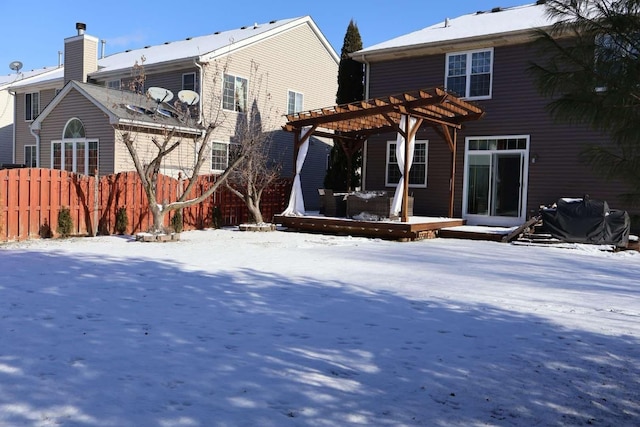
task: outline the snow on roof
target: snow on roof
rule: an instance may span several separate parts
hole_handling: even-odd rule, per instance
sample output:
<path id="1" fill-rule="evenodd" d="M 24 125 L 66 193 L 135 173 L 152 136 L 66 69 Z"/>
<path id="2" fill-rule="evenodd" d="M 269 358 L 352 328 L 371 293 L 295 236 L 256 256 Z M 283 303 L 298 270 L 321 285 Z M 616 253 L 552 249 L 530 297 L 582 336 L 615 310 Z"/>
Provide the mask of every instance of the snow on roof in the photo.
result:
<path id="1" fill-rule="evenodd" d="M 246 41 L 251 38 L 268 32 L 298 20 L 310 19 L 306 18 L 293 18 L 268 22 L 261 24 L 254 24 L 241 28 L 195 37 L 189 37 L 185 39 L 123 52 L 110 55 L 98 61 L 99 69 L 98 73 L 112 71 L 131 67 L 144 56 L 144 64 L 149 65 L 166 62 L 199 57 L 218 50 Z"/>
<path id="2" fill-rule="evenodd" d="M 17 87 L 23 84 L 31 84 L 39 80 L 47 80 L 51 79 L 51 76 L 55 70 L 62 70 L 61 68 L 55 67 L 47 67 L 43 68 L 35 69 L 28 71 L 21 71 L 18 73 L 14 73 L 7 75 L 0 76 L 0 87 L 7 84 L 13 87 Z"/>
<path id="3" fill-rule="evenodd" d="M 372 46 L 361 50 L 357 53 L 364 54 L 407 47 L 487 36 L 531 30 L 552 25 L 554 21 L 546 15 L 546 8 L 544 4 L 529 4 L 525 5 L 507 8 L 497 8 L 490 11 L 481 11 L 460 16 L 390 40 Z"/>

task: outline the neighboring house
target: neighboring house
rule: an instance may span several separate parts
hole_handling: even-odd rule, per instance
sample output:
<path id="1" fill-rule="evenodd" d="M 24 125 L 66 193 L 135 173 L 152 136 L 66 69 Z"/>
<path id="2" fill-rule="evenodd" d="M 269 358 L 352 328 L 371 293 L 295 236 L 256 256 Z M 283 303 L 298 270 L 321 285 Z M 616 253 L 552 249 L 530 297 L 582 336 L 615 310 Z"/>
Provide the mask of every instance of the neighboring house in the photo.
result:
<path id="1" fill-rule="evenodd" d="M 21 70 L 22 64 L 17 61 L 11 64 L 16 67 L 15 72 L 11 74 L 0 76 L 0 167 L 12 166 L 15 162 L 14 153 L 14 95 L 10 90 L 11 85 L 20 82 L 32 81 L 37 76 L 51 74 L 56 68 L 45 68 L 26 71 Z"/>
<path id="2" fill-rule="evenodd" d="M 134 169 L 131 158 L 121 138 L 125 130 L 135 135 L 143 161 L 154 148 L 152 140 L 168 129 L 177 129 L 179 138 L 192 139 L 202 131 L 198 123 L 207 125 L 217 117 L 223 117 L 213 136 L 211 155 L 201 173 L 220 173 L 227 167 L 237 125 L 251 108 L 260 108 L 263 129 L 271 135 L 273 156 L 283 164 L 283 175 L 291 177 L 293 153 L 290 134 L 281 131 L 287 112 L 320 107 L 334 103 L 337 86 L 338 56 L 309 16 L 252 25 L 238 29 L 151 46 L 98 58 L 98 39 L 85 33 L 85 24 L 77 24 L 78 35 L 65 39 L 64 65 L 54 77 L 10 85 L 16 95 L 16 123 L 15 158 L 18 163 L 33 162 L 39 167 L 64 169 L 80 173 L 105 175 Z M 314 160 L 304 172 L 308 180 L 305 191 L 316 198 L 310 205 L 317 205 L 317 187 L 322 187 L 330 145 L 315 138 L 310 154 Z M 162 173 L 174 175 L 192 168 L 196 146 L 183 143 L 163 165 Z M 178 121 L 169 111 L 182 90 L 195 91 L 200 101 L 193 106 L 190 121 Z M 160 105 L 148 97 L 134 94 L 153 87 L 163 88 L 175 94 L 171 101 Z M 254 106 L 252 97 L 255 93 L 259 97 Z"/>
<path id="3" fill-rule="evenodd" d="M 474 13 L 447 20 L 418 31 L 355 52 L 351 57 L 366 64 L 366 96 L 372 98 L 425 88 L 443 87 L 476 104 L 486 112 L 482 120 L 466 123 L 458 133 L 458 149 L 455 161 L 454 214 L 465 218 L 469 224 L 501 225 L 508 226 L 519 224 L 538 212 L 540 206 L 552 204 L 562 197 L 581 197 L 587 193 L 594 199 L 606 200 L 612 208 L 632 210 L 617 197 L 626 190 L 621 183 L 604 181 L 579 159 L 585 144 L 607 142 L 606 138 L 582 126 L 554 123 L 545 107 L 551 101 L 539 95 L 528 69 L 539 53 L 533 45 L 535 30 L 553 25 L 545 12 L 544 0 L 534 4 Z M 414 214 L 419 215 L 447 216 L 448 210 L 451 169 L 451 153 L 441 136 L 429 128 L 423 127 L 416 136 L 416 154 L 410 180 L 410 191 L 414 196 Z M 398 179 L 397 166 L 394 162 L 395 135 L 380 135 L 369 139 L 365 147 L 363 185 L 368 190 L 393 189 Z"/>

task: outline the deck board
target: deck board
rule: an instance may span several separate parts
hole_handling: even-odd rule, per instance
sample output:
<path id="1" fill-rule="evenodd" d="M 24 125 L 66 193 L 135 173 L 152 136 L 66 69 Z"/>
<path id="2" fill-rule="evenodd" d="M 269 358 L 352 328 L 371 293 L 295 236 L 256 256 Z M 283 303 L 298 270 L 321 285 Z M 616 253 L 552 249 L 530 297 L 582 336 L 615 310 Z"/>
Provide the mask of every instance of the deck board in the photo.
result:
<path id="1" fill-rule="evenodd" d="M 441 228 L 459 226 L 465 223 L 464 219 L 448 218 L 412 217 L 409 222 L 391 221 L 363 221 L 351 219 L 316 216 L 291 216 L 275 215 L 274 222 L 290 229 L 326 234 L 349 235 L 397 240 L 407 240 L 411 241 L 435 237 Z"/>

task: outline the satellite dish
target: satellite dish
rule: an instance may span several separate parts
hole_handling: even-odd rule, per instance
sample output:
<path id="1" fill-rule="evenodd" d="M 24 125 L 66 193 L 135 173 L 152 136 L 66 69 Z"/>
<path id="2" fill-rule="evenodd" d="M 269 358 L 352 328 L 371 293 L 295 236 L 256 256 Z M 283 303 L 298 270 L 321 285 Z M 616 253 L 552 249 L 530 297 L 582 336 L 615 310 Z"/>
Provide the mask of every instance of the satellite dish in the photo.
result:
<path id="1" fill-rule="evenodd" d="M 16 71 L 17 74 L 22 68 L 23 66 L 23 63 L 19 61 L 14 61 L 9 64 L 9 68 L 12 70 Z"/>
<path id="2" fill-rule="evenodd" d="M 197 92 L 190 90 L 182 90 L 178 92 L 178 97 L 180 101 L 188 105 L 189 106 L 195 105 L 199 100 L 199 96 Z"/>
<path id="3" fill-rule="evenodd" d="M 168 102 L 172 100 L 174 95 L 170 90 L 164 88 L 156 87 L 150 87 L 147 91 L 148 96 L 155 100 L 159 104 L 163 102 Z"/>

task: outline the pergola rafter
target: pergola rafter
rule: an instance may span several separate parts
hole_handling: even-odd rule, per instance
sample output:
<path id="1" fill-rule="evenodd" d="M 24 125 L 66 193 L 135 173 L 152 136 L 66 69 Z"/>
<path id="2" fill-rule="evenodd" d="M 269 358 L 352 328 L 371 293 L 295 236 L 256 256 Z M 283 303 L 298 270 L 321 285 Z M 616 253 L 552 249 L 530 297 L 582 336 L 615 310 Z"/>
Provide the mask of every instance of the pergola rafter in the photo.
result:
<path id="1" fill-rule="evenodd" d="M 457 97 L 441 88 L 433 88 L 413 91 L 395 95 L 370 99 L 287 115 L 288 122 L 283 126 L 284 130 L 300 134 L 301 129 L 310 126 L 314 129 L 308 134 L 332 138 L 340 143 L 347 154 L 352 154 L 363 146 L 365 140 L 372 135 L 393 132 L 399 132 L 406 138 L 407 129 L 400 129 L 401 116 L 417 119 L 417 126 L 409 131 L 415 134 L 421 125 L 433 127 L 445 140 L 452 153 L 452 170 L 450 199 L 450 216 L 453 216 L 453 184 L 455 177 L 455 166 L 457 130 L 461 129 L 463 123 L 480 119 L 484 113 L 480 107 Z M 406 194 L 408 194 L 408 178 L 405 182 L 403 209 L 403 220 L 405 221 Z M 301 141 L 296 137 L 296 154 Z M 408 176 L 407 170 L 404 176 Z"/>

